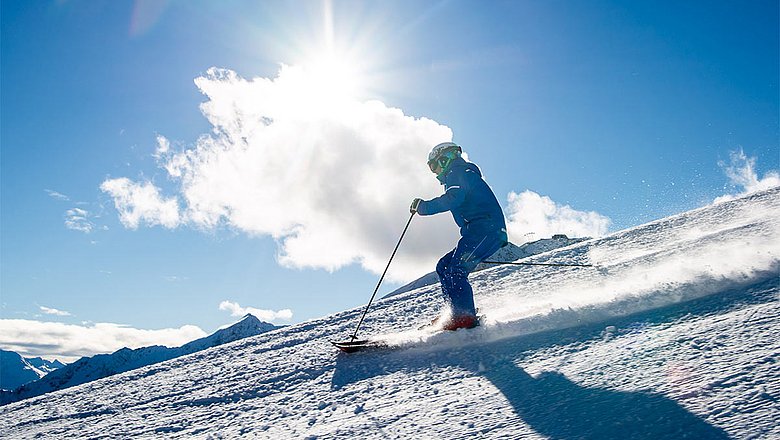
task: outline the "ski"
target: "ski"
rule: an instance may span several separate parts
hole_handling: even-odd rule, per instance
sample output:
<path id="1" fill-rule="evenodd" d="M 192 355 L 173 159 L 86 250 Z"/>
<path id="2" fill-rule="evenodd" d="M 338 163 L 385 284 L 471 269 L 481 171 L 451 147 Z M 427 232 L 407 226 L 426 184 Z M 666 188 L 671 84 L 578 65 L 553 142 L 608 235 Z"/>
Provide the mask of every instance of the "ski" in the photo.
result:
<path id="1" fill-rule="evenodd" d="M 379 339 L 365 339 L 361 340 L 337 341 L 330 341 L 332 345 L 338 348 L 345 353 L 351 353 L 363 351 L 385 349 L 397 349 L 402 347 L 393 344 L 385 340 Z M 478 327 L 483 324 L 485 319 L 484 315 L 478 315 L 476 322 L 470 322 L 471 326 L 465 326 L 457 328 L 449 328 L 443 327 L 437 318 L 427 324 L 418 327 L 418 332 L 425 332 L 429 337 L 440 333 L 446 333 L 456 331 L 466 331 Z"/>
<path id="2" fill-rule="evenodd" d="M 331 341 L 331 343 L 345 353 L 352 353 L 356 352 L 389 348 L 391 346 L 385 342 L 380 340 L 357 340 L 353 341 Z"/>

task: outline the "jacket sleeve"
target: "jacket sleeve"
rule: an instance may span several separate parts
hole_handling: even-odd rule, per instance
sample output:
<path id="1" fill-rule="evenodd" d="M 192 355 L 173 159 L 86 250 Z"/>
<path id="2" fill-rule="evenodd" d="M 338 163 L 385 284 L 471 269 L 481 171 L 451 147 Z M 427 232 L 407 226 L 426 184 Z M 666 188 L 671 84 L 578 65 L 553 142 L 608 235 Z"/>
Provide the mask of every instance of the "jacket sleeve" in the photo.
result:
<path id="1" fill-rule="evenodd" d="M 466 172 L 459 172 L 449 176 L 448 180 L 447 188 L 444 194 L 431 200 L 425 201 L 421 201 L 418 207 L 418 214 L 423 215 L 431 215 L 451 210 L 460 206 L 464 201 L 468 192 L 468 184 L 465 176 Z"/>

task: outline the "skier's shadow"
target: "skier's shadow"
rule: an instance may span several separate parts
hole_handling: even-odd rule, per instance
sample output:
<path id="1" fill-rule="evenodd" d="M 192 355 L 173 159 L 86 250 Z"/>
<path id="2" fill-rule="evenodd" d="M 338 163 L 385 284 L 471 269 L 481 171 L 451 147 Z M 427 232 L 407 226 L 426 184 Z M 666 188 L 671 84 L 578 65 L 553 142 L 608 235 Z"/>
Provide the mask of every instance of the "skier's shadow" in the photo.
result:
<path id="1" fill-rule="evenodd" d="M 722 430 L 707 423 L 681 406 L 675 401 L 658 394 L 619 391 L 579 386 L 558 372 L 543 372 L 536 379 L 510 361 L 499 361 L 483 374 L 510 402 L 516 414 L 536 432 L 553 439 L 598 439 L 602 440 L 643 439 L 677 439 L 684 438 L 707 439 L 729 439 L 728 435 Z"/>
<path id="2" fill-rule="evenodd" d="M 518 416 L 536 432 L 553 439 L 591 439 L 595 440 L 630 439 L 728 439 L 726 432 L 709 424 L 673 400 L 662 395 L 648 392 L 623 391 L 581 386 L 558 372 L 543 372 L 535 378 L 512 362 L 541 348 L 572 341 L 586 341 L 599 336 L 604 324 L 595 324 L 511 338 L 491 343 L 459 348 L 455 352 L 423 350 L 382 351 L 338 356 L 332 382 L 333 390 L 373 377 L 387 375 L 400 371 L 410 372 L 448 369 L 454 367 L 479 374 L 489 380 L 504 396 Z M 622 328 L 636 323 L 668 322 L 682 315 L 703 315 L 728 308 L 735 304 L 758 303 L 771 300 L 776 290 L 774 279 L 766 283 L 758 283 L 751 291 L 729 292 L 628 317 L 609 322 Z"/>

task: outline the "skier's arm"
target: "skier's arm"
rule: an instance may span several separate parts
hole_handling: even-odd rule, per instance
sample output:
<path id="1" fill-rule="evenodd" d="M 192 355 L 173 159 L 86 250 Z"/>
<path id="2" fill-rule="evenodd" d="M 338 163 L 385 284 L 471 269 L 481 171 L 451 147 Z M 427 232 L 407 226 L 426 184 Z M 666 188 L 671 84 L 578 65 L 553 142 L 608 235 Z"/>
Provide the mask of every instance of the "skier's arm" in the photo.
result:
<path id="1" fill-rule="evenodd" d="M 431 215 L 443 212 L 448 211 L 461 205 L 465 200 L 468 190 L 467 184 L 464 173 L 452 177 L 453 181 L 444 194 L 436 198 L 427 201 L 423 200 L 417 205 L 417 213 L 424 216 Z"/>

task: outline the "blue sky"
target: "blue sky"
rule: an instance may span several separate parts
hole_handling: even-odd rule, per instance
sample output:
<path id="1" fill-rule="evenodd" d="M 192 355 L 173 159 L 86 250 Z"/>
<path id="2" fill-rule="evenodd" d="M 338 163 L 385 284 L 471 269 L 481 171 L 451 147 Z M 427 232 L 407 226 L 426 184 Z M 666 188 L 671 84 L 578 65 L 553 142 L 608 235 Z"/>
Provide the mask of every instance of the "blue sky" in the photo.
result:
<path id="1" fill-rule="evenodd" d="M 183 341 L 231 322 L 245 308 L 292 312 L 292 319 L 277 318 L 276 323 L 298 322 L 365 303 L 406 217 L 406 200 L 437 195 L 438 186 L 423 162 L 430 143 L 450 132 L 485 173 L 515 228 L 515 238 L 534 232 L 538 238 L 560 227 L 610 232 L 707 204 L 720 195 L 745 190 L 726 174 L 729 164 L 742 170 L 753 161 L 752 175 L 767 183 L 779 167 L 778 122 L 778 2 L 459 1 L 329 2 L 74 1 L 3 1 L 2 10 L 1 315 L 5 331 L 13 327 L 18 341 L 2 340 L 0 346 L 38 354 L 65 353 L 66 357 L 100 350 L 51 343 L 48 353 L 22 341 L 29 336 L 16 327 L 42 322 L 41 332 L 112 323 L 118 341 Z M 414 220 L 409 243 L 399 251 L 398 271 L 383 293 L 419 271 L 432 271 L 435 257 L 458 239 L 445 216 Z M 243 157 L 233 136 L 258 120 L 253 114 L 278 114 L 277 127 L 289 112 L 294 129 L 246 140 L 250 153 Z M 226 145 L 241 164 L 217 177 L 207 157 L 221 157 L 215 144 Z M 169 173 L 176 161 L 199 147 L 205 152 L 183 167 L 188 183 Z M 166 200 L 177 204 L 176 219 L 164 224 L 157 209 Z M 546 223 L 526 220 L 546 202 L 556 209 Z M 281 83 L 312 91 L 295 102 Z M 275 178 L 284 179 L 288 193 L 268 196 Z M 144 187 L 157 197 L 141 208 L 136 197 Z M 304 104 L 313 112 L 309 120 L 300 107 L 282 108 L 285 102 Z M 208 70 L 214 67 L 236 72 L 232 79 Z M 216 224 L 202 220 L 225 207 Z M 231 104 L 224 108 L 201 109 L 206 102 Z M 323 68 L 322 53 L 336 60 Z M 356 109 L 365 119 L 345 117 Z M 215 133 L 215 119 L 228 124 Z M 134 223 L 123 210 L 141 215 Z M 117 205 L 123 195 L 132 201 Z"/>

